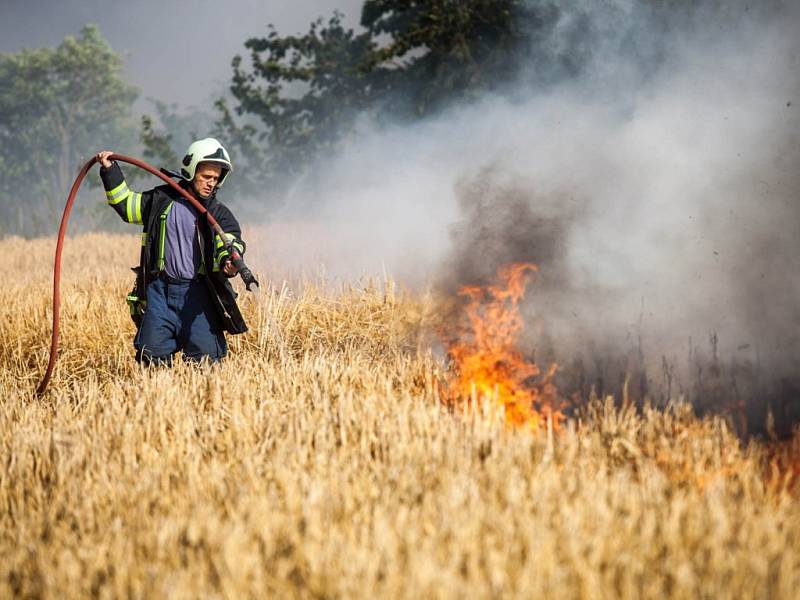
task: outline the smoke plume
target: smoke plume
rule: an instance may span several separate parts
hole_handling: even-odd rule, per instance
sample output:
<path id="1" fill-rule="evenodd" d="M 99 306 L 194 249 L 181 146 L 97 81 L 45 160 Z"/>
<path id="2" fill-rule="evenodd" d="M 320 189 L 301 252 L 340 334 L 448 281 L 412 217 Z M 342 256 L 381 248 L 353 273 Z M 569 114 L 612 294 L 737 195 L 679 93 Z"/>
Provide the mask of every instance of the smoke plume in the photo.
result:
<path id="1" fill-rule="evenodd" d="M 362 132 L 344 152 L 327 160 L 291 190 L 285 214 L 270 215 L 280 247 L 268 246 L 275 263 L 322 261 L 333 274 L 374 273 L 383 266 L 408 285 L 432 285 L 444 294 L 454 294 L 460 285 L 486 281 L 500 265 L 519 260 L 538 263 L 540 272 L 528 295 L 528 342 L 538 357 L 564 364 L 564 381 L 576 386 L 620 382 L 625 372 L 641 369 L 640 393 L 655 395 L 654 376 L 662 394 L 713 395 L 710 385 L 746 396 L 778 394 L 782 403 L 795 402 L 794 374 L 800 371 L 800 120 L 797 107 L 800 85 L 800 8 L 787 2 L 766 2 L 757 11 L 737 2 L 692 14 L 634 10 L 634 2 L 567 3 L 549 45 L 553 58 L 580 38 L 581 68 L 558 72 L 541 69 L 541 54 L 520 71 L 520 83 L 502 97 L 493 97 L 414 126 Z M 298 236 L 288 215 L 317 224 L 312 236 Z"/>

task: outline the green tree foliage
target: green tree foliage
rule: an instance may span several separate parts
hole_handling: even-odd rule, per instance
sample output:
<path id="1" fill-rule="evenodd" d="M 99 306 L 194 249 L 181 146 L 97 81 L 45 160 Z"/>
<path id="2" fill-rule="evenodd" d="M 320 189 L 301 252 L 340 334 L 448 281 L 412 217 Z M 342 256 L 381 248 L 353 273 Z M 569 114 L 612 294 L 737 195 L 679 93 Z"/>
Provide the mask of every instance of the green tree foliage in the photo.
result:
<path id="1" fill-rule="evenodd" d="M 366 0 L 362 7 L 360 32 L 344 27 L 341 13 L 335 13 L 328 21 L 314 20 L 305 36 L 282 36 L 271 26 L 266 37 L 248 39 L 244 46 L 251 52 L 249 67 L 239 55 L 234 59 L 231 92 L 236 104 L 232 110 L 225 100 L 217 103 L 220 110 L 219 133 L 248 161 L 249 173 L 258 173 L 263 181 L 298 172 L 321 153 L 328 152 L 350 133 L 358 115 L 379 121 L 420 118 L 438 111 L 450 101 L 468 101 L 513 79 L 521 56 L 557 21 L 558 11 L 550 1 L 507 0 Z"/>
<path id="2" fill-rule="evenodd" d="M 112 49 L 95 26 L 85 26 L 78 37 L 68 37 L 56 48 L 27 49 L 19 52 L 0 54 L 0 145 L 4 149 L 0 158 L 0 233 L 37 234 L 52 230 L 57 223 L 57 214 L 81 163 L 101 148 L 121 146 L 136 135 L 130 121 L 131 107 L 138 93 L 122 79 L 122 60 Z"/>
<path id="3" fill-rule="evenodd" d="M 335 13 L 326 23 L 319 19 L 312 23 L 307 35 L 281 37 L 272 25 L 266 38 L 251 38 L 244 44 L 251 52 L 251 70 L 245 70 L 240 55 L 234 58 L 231 92 L 237 103 L 235 114 L 245 116 L 244 123 L 238 124 L 225 100 L 218 103 L 222 116 L 219 126 L 225 137 L 238 147 L 245 160 L 268 177 L 280 173 L 293 172 L 316 154 L 336 144 L 342 124 L 368 105 L 370 90 L 369 74 L 365 68 L 365 59 L 375 49 L 369 33 L 357 34 L 342 25 L 342 14 Z M 279 152 L 269 151 L 278 148 Z"/>
<path id="4" fill-rule="evenodd" d="M 368 56 L 370 70 L 376 72 L 378 94 L 384 99 L 393 113 L 422 116 L 455 99 L 470 100 L 511 80 L 517 73 L 520 58 L 527 55 L 537 37 L 541 37 L 558 19 L 558 10 L 549 2 L 532 2 L 528 0 L 417 0 L 367 0 L 362 8 L 361 23 L 375 39 L 385 38 L 389 41 Z"/>

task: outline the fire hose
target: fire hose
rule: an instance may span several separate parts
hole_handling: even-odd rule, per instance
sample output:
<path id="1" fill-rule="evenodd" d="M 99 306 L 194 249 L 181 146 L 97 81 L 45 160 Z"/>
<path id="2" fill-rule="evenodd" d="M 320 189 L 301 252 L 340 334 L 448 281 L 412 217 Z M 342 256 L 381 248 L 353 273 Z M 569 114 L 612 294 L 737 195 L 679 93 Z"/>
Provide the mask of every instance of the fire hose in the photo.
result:
<path id="1" fill-rule="evenodd" d="M 47 388 L 53 372 L 58 354 L 61 259 L 65 234 L 70 213 L 79 188 L 92 166 L 98 161 L 94 155 L 81 169 L 72 186 L 64 209 L 58 233 L 54 264 L 53 291 L 53 324 L 49 359 L 46 371 L 36 393 L 40 397 Z M 216 220 L 202 204 L 186 190 L 182 188 L 167 174 L 138 159 L 118 154 L 111 154 L 108 159 L 129 163 L 146 171 L 163 180 L 190 203 L 207 221 L 212 230 L 220 237 L 231 261 L 244 282 L 249 292 L 254 284 L 258 288 L 258 283 L 251 271 L 245 264 L 241 255 L 226 235 Z"/>

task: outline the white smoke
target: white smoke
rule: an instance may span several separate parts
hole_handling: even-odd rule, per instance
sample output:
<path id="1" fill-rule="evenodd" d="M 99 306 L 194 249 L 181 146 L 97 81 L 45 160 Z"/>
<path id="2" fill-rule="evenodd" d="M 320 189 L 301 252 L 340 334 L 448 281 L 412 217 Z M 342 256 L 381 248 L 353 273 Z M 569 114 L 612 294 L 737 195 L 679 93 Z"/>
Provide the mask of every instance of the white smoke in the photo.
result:
<path id="1" fill-rule="evenodd" d="M 552 357 L 562 360 L 579 348 L 642 335 L 655 357 L 685 355 L 688 338 L 705 339 L 711 331 L 718 332 L 722 351 L 764 361 L 765 354 L 780 356 L 781 372 L 797 368 L 800 283 L 800 148 L 798 108 L 800 81 L 800 9 L 787 3 L 766 3 L 758 15 L 738 2 L 698 18 L 719 20 L 719 27 L 688 20 L 661 29 L 621 1 L 572 5 L 554 39 L 571 27 L 569 17 L 590 19 L 594 56 L 582 75 L 550 86 L 531 87 L 538 78 L 523 70 L 519 87 L 503 97 L 490 98 L 412 127 L 361 131 L 341 154 L 331 157 L 293 188 L 286 201 L 288 215 L 305 205 L 301 227 L 279 213 L 268 215 L 277 244 L 265 243 L 272 264 L 312 267 L 320 261 L 329 273 L 350 277 L 387 270 L 410 285 L 451 281 L 486 272 L 508 259 L 542 262 L 541 281 L 532 287 L 530 314 L 538 324 L 536 331 L 549 337 Z M 472 210 L 464 194 L 483 197 L 481 210 Z M 539 236 L 547 223 L 558 229 L 557 234 Z M 497 231 L 497 223 L 511 224 L 507 231 Z"/>

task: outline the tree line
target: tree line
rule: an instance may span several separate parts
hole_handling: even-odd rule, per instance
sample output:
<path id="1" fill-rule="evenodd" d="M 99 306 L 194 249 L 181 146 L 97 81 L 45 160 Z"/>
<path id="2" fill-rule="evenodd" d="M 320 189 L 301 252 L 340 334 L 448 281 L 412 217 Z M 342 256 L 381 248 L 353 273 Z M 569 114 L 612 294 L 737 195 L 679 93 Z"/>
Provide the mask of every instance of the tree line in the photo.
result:
<path id="1" fill-rule="evenodd" d="M 567 22 L 562 2 L 552 0 L 364 0 L 358 28 L 347 27 L 340 12 L 313 21 L 303 35 L 283 35 L 270 25 L 265 35 L 244 41 L 247 56 L 233 56 L 230 91 L 203 114 L 187 113 L 155 100 L 155 116 L 144 115 L 137 123 L 132 113 L 137 90 L 123 79 L 122 60 L 93 25 L 85 26 L 78 36 L 68 37 L 57 47 L 0 54 L 0 234 L 34 235 L 53 231 L 66 193 L 80 163 L 100 147 L 139 147 L 145 159 L 172 168 L 191 137 L 210 133 L 223 139 L 236 158 L 239 190 L 251 192 L 274 186 L 302 172 L 320 156 L 334 151 L 348 138 L 360 118 L 378 125 L 416 121 L 436 114 L 454 102 L 469 103 L 488 93 L 502 93 L 508 83 L 523 80 L 533 88 L 578 74 L 590 59 L 592 38 L 601 34 L 580 2 L 573 5 Z M 646 10 L 677 14 L 691 10 L 699 3 L 688 0 L 638 0 Z M 209 114 L 215 124 L 212 131 L 199 131 Z"/>

